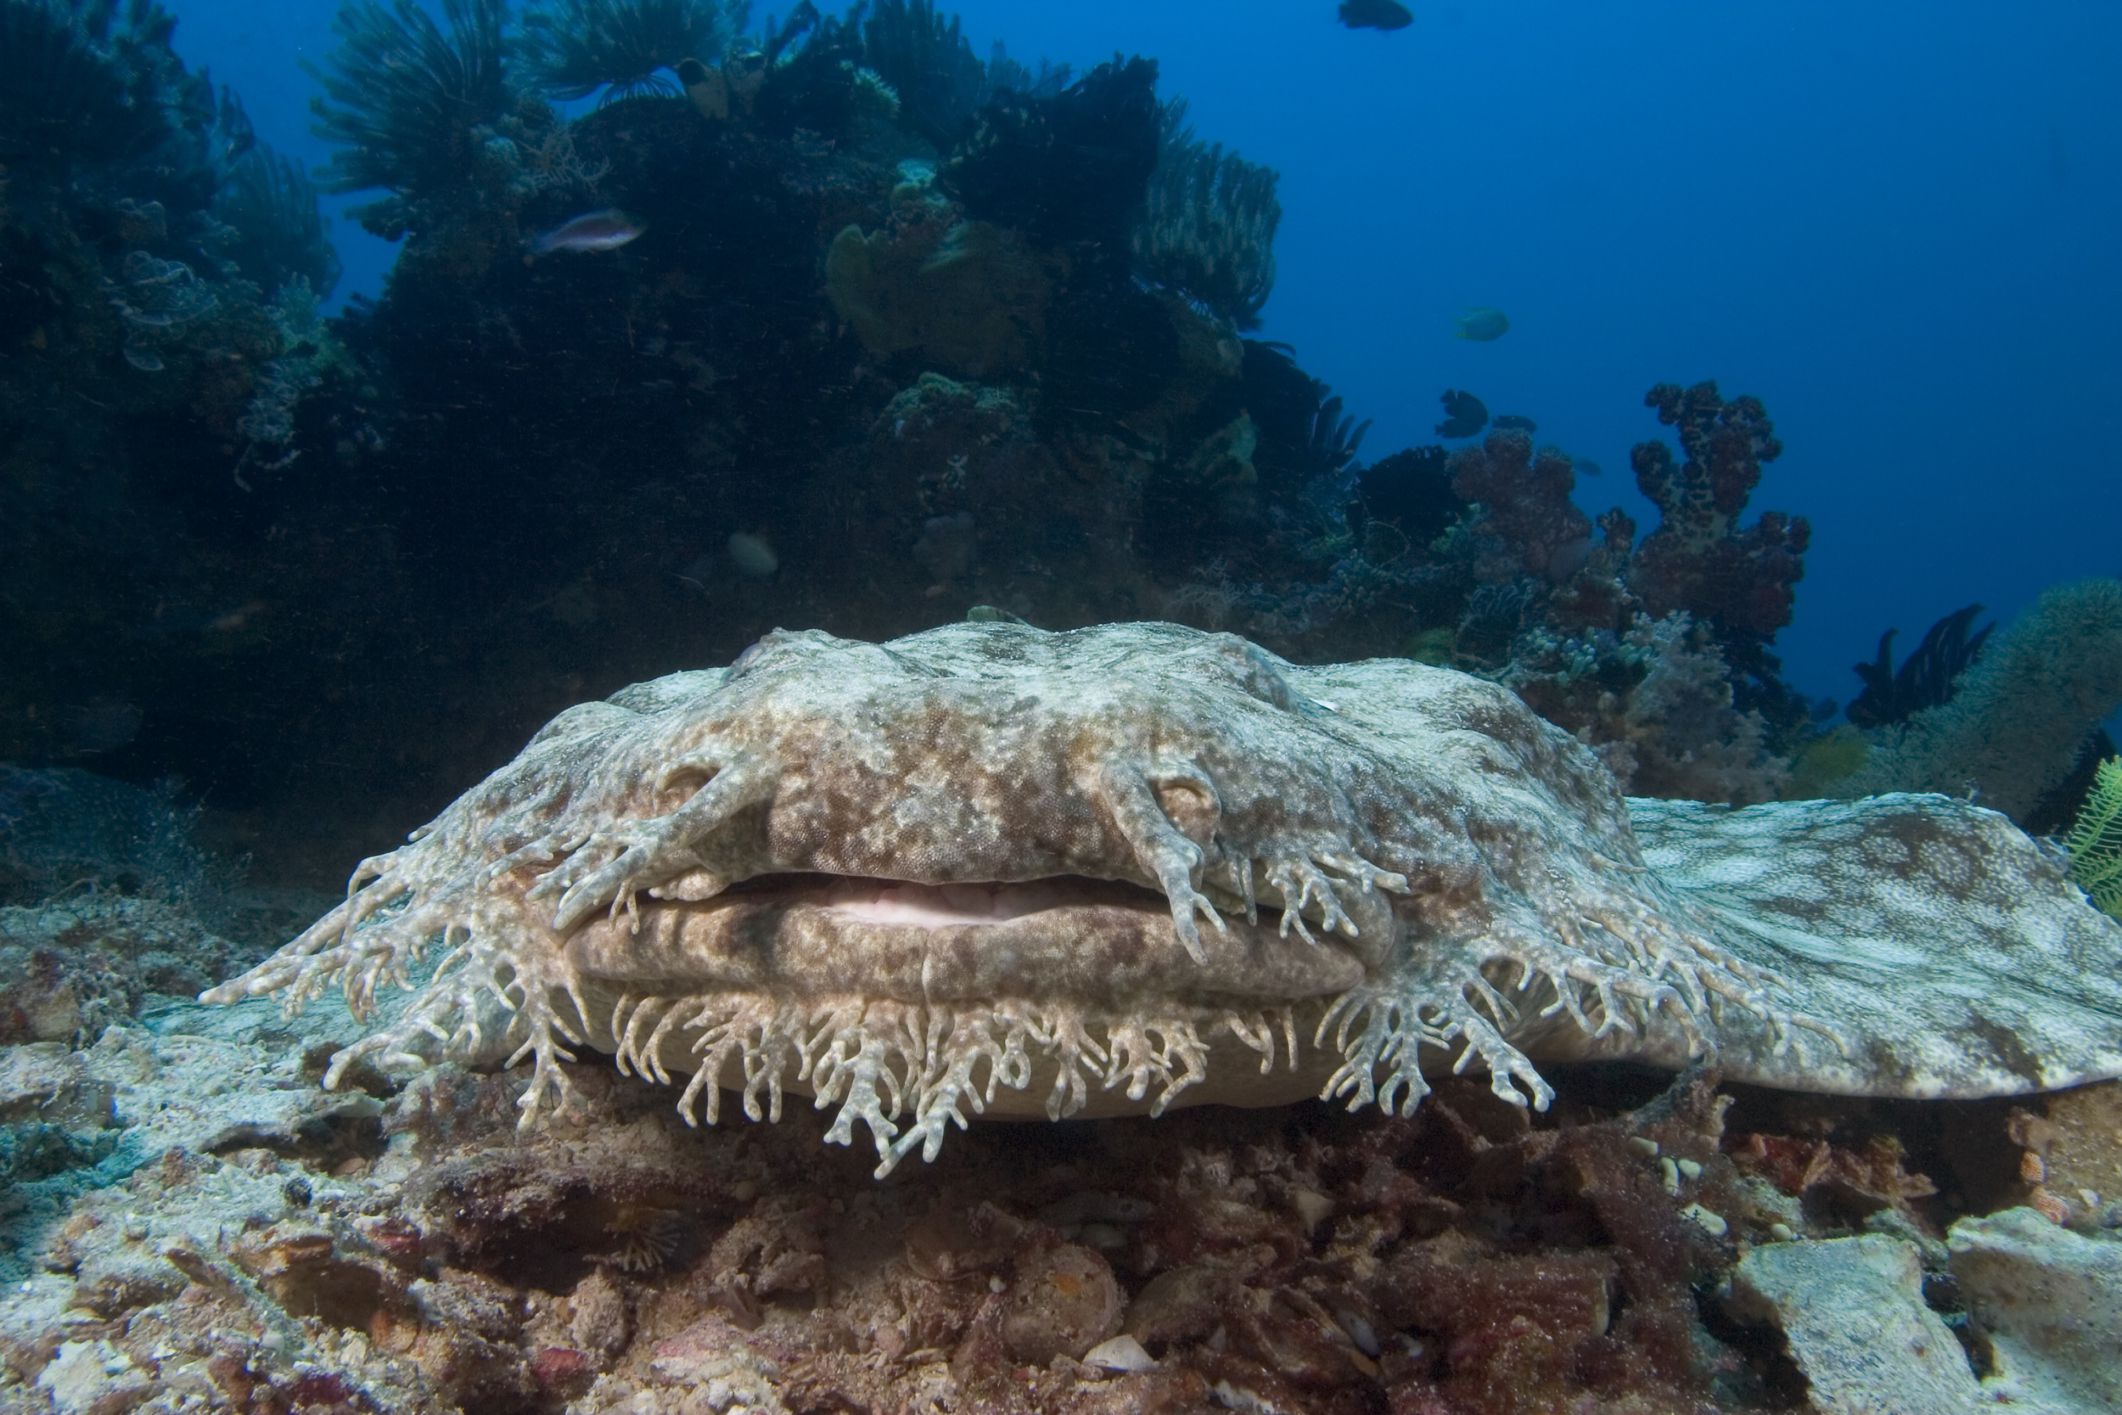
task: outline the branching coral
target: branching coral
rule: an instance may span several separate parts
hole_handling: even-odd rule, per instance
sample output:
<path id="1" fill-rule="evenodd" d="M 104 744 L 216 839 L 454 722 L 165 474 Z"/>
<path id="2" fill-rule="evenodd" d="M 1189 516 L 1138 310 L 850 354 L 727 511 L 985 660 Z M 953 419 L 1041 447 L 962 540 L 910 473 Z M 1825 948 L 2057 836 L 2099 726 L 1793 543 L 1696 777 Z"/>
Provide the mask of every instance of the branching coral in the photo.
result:
<path id="1" fill-rule="evenodd" d="M 1627 694 L 1618 714 L 1607 726 L 1614 735 L 1598 743 L 1601 756 L 1635 794 L 1749 804 L 1776 799 L 1789 775 L 1788 763 L 1769 746 L 1767 724 L 1760 713 L 1736 708 L 1730 671 L 1711 639 L 1683 613 L 1660 620 L 1641 618 L 1623 635 L 1624 659 L 1640 666 L 1642 678 Z"/>
<path id="2" fill-rule="evenodd" d="M 144 250 L 133 250 L 124 258 L 118 278 L 106 281 L 105 295 L 127 329 L 123 349 L 125 359 L 141 372 L 159 372 L 164 368 L 163 349 L 182 341 L 189 327 L 215 309 L 219 300 L 212 287 L 183 262 L 158 258 Z"/>
<path id="3" fill-rule="evenodd" d="M 1274 170 L 1197 139 L 1185 120 L 1185 101 L 1173 100 L 1162 107 L 1157 162 L 1131 242 L 1136 271 L 1151 282 L 1178 291 L 1242 330 L 1255 328 L 1274 281 L 1273 239 L 1281 215 Z"/>
<path id="4" fill-rule="evenodd" d="M 301 454 L 295 443 L 297 410 L 303 398 L 322 383 L 328 370 L 346 360 L 346 353 L 320 317 L 317 291 L 300 275 L 288 279 L 277 291 L 270 311 L 279 337 L 280 352 L 259 369 L 255 389 L 236 426 L 247 442 L 235 474 L 238 486 L 251 489 L 243 474 L 248 467 L 271 471 L 287 467 Z"/>
<path id="5" fill-rule="evenodd" d="M 1795 583 L 1803 576 L 1802 556 L 1809 540 L 1809 523 L 1781 512 L 1766 512 L 1743 530 L 1738 523 L 1764 466 L 1782 453 L 1761 401 L 1750 396 L 1724 401 L 1712 381 L 1685 388 L 1661 383 L 1645 397 L 1664 425 L 1676 427 L 1685 461 L 1676 466 L 1670 449 L 1662 441 L 1637 444 L 1631 459 L 1640 489 L 1662 512 L 1661 524 L 1638 546 L 1629 575 L 1630 585 L 1655 617 L 1682 610 L 1713 625 L 1725 639 L 1765 640 L 1790 621 Z"/>
<path id="6" fill-rule="evenodd" d="M 1552 584 L 1560 583 L 1580 569 L 1591 551 L 1592 521 L 1570 500 L 1575 474 L 1569 458 L 1553 447 L 1535 450 L 1531 437 L 1519 432 L 1492 433 L 1480 445 L 1455 452 L 1450 463 L 1453 490 L 1466 501 L 1478 503 L 1484 512 L 1481 526 L 1499 540 L 1515 563 L 1511 568 Z"/>
<path id="7" fill-rule="evenodd" d="M 446 186 L 460 179 L 475 142 L 474 129 L 503 115 L 512 101 L 504 66 L 505 0 L 441 0 L 446 29 L 414 0 L 349 0 L 333 21 L 339 45 L 325 66 L 304 65 L 325 91 L 311 102 L 316 134 L 343 146 L 321 175 L 328 189 L 342 193 L 380 187 L 407 194 Z"/>
<path id="8" fill-rule="evenodd" d="M 646 92 L 673 92 L 673 83 L 662 74 L 690 56 L 717 55 L 741 27 L 749 0 L 537 0 L 523 16 L 521 44 L 526 63 L 539 86 L 557 99 L 582 99 L 604 88 L 606 100 Z"/>

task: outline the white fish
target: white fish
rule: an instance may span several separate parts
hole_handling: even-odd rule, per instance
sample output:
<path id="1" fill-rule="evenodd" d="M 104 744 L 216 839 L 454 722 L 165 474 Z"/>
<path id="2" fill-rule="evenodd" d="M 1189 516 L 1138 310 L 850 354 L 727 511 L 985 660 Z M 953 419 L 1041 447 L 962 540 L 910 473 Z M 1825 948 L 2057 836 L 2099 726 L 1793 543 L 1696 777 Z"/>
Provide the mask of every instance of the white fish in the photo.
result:
<path id="1" fill-rule="evenodd" d="M 574 217 L 559 226 L 538 235 L 529 242 L 533 256 L 558 252 L 598 252 L 614 250 L 631 242 L 643 234 L 644 228 L 618 209 L 608 208 Z"/>

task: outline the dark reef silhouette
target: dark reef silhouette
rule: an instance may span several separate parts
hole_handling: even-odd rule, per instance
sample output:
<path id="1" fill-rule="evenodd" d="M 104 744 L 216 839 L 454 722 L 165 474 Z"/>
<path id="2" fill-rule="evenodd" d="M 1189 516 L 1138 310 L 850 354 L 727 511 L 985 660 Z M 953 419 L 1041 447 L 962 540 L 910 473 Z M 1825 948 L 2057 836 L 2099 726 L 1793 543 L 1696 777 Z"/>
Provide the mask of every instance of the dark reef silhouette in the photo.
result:
<path id="1" fill-rule="evenodd" d="M 35 763 L 77 758 L 86 704 L 138 711 L 137 734 L 97 765 L 141 778 L 174 773 L 264 823 L 329 786 L 389 819 L 432 803 L 560 705 L 679 664 L 723 661 L 764 628 L 808 624 L 885 639 L 988 605 L 1051 627 L 1131 617 L 1173 617 L 1310 657 L 1415 652 L 1527 681 L 1524 691 L 1594 742 L 1641 788 L 1746 800 L 1771 794 L 1804 713 L 1775 679 L 1772 634 L 1788 617 L 1805 522 L 1773 513 L 1741 531 L 1736 513 L 1777 450 L 1754 400 L 1721 401 L 1712 385 L 1653 392 L 1682 442 L 1639 449 L 1639 474 L 1665 519 L 1639 547 L 1619 511 L 1592 522 L 1573 503 L 1570 458 L 1535 444 L 1528 424 L 1436 459 L 1423 449 L 1358 463 L 1367 422 L 1298 365 L 1295 351 L 1247 337 L 1272 287 L 1272 171 L 1195 137 L 1150 60 L 1122 56 L 1081 75 L 979 59 L 954 20 L 924 2 L 861 7 L 844 18 L 802 7 L 756 45 L 740 38 L 728 7 L 679 0 L 538 4 L 515 42 L 500 0 L 355 1 L 339 13 L 339 48 L 314 68 L 318 131 L 340 146 L 321 180 L 377 195 L 358 210 L 376 233 L 404 240 L 385 292 L 316 318 L 312 296 L 329 276 L 313 200 L 298 171 L 253 149 L 219 163 L 217 135 L 240 115 L 167 51 L 168 26 L 10 0 L 7 23 L 57 25 L 81 143 L 42 160 L 70 183 L 18 181 L 2 240 L 35 247 L 42 286 L 10 295 L 1 398 L 37 529 L 0 580 L 18 663 L 0 754 Z M 1634 781 L 1623 749 L 1646 732 L 1629 695 L 1670 662 L 1750 723 L 1742 762 Z M 537 240 L 586 215 L 623 212 L 627 238 L 587 254 L 534 255 Z M 33 644 L 102 640 L 125 650 L 100 657 L 35 655 Z M 155 85 L 161 126 L 136 131 L 125 95 Z M 190 164 L 177 179 L 139 152 L 176 145 Z M 12 151 L 49 131 L 9 108 Z M 572 117 L 547 97 L 597 98 Z"/>

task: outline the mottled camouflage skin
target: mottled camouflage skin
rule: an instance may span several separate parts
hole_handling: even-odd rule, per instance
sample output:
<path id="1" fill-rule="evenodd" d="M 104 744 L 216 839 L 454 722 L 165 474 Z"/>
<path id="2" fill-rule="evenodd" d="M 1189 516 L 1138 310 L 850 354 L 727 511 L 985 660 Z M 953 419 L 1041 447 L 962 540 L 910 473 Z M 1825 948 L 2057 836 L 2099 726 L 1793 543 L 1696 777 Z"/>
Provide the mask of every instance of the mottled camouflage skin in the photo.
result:
<path id="1" fill-rule="evenodd" d="M 777 1115 L 785 1091 L 839 1107 L 831 1139 L 869 1128 L 884 1171 L 977 1112 L 1053 1117 L 1159 1111 L 1171 1103 L 1277 1104 L 1316 1094 L 1409 1110 L 1425 1095 L 1424 1068 L 1478 1066 L 1504 1098 L 1543 1107 L 1552 1095 L 1534 1060 L 1625 1056 L 1673 1066 L 1713 1049 L 1731 1077 L 1812 1090 L 1966 1096 L 2052 1087 L 2122 1072 L 2122 937 L 2004 817 L 1936 796 L 1725 809 L 1624 799 L 1592 754 L 1494 684 L 1399 660 L 1297 668 L 1240 639 L 1158 623 L 1057 632 L 983 622 L 871 646 L 813 632 L 772 634 L 725 670 L 679 673 L 568 711 L 402 848 L 362 864 L 345 903 L 213 1000 L 284 991 L 293 1007 L 335 981 L 361 1014 L 435 942 L 444 958 L 403 1013 L 335 1061 L 534 1060 L 525 1120 L 564 1096 L 566 1048 L 586 1044 L 657 1080 L 686 1082 L 681 1109 L 715 1119 L 726 1087 L 754 1118 Z"/>

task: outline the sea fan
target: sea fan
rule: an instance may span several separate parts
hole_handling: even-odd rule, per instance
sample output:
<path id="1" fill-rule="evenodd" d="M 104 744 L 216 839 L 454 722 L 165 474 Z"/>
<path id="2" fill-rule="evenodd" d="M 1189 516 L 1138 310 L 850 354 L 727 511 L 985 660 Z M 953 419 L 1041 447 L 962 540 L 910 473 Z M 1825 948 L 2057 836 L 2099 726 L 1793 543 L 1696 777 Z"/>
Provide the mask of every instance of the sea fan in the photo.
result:
<path id="1" fill-rule="evenodd" d="M 676 87 L 663 74 L 687 57 L 718 56 L 731 36 L 741 31 L 748 8 L 747 0 L 542 0 L 525 13 L 520 44 L 525 60 L 540 88 L 555 98 L 575 101 L 605 88 L 605 100 L 645 93 L 673 93 Z"/>

